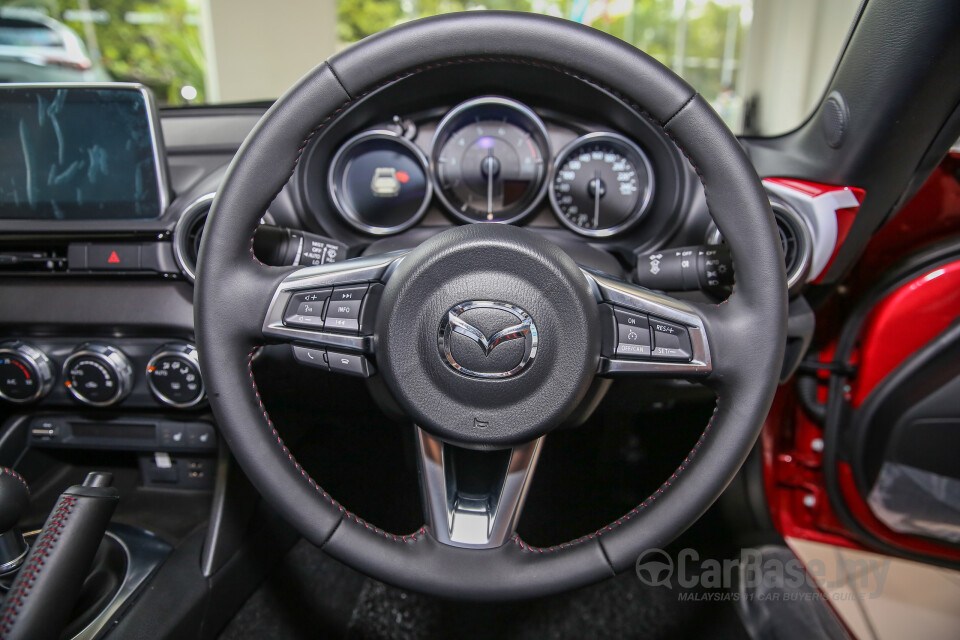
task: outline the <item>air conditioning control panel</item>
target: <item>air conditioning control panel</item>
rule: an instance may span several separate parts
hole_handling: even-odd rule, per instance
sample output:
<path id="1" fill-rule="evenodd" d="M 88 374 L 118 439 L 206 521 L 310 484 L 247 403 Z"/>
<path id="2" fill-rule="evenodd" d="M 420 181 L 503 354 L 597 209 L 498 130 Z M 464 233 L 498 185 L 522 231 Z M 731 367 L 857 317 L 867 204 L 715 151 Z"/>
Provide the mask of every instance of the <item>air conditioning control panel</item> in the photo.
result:
<path id="1" fill-rule="evenodd" d="M 0 341 L 0 401 L 21 405 L 35 405 L 49 407 L 73 406 L 187 409 L 201 406 L 206 399 L 196 347 L 188 341 L 147 338 L 95 338 L 89 339 L 40 337 L 36 338 L 18 337 Z"/>

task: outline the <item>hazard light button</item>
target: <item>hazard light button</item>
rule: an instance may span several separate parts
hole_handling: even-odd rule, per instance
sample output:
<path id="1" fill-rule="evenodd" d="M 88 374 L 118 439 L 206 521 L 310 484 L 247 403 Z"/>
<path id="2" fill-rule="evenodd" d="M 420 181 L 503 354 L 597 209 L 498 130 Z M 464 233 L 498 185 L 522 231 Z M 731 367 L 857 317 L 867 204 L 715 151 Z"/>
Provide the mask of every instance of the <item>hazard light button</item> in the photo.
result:
<path id="1" fill-rule="evenodd" d="M 87 268 L 93 270 L 139 270 L 141 265 L 140 255 L 141 249 L 140 245 L 106 244 L 90 244 L 87 251 Z"/>

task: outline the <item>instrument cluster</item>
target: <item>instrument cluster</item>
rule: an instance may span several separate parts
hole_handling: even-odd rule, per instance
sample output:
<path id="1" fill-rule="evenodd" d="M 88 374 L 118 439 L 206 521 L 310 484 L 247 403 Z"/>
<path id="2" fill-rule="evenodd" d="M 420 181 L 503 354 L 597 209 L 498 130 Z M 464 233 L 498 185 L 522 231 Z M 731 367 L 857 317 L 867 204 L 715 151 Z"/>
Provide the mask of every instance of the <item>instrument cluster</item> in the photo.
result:
<path id="1" fill-rule="evenodd" d="M 452 220 L 462 223 L 519 223 L 528 219 L 547 201 L 557 220 L 572 231 L 587 238 L 611 237 L 629 230 L 649 212 L 655 191 L 654 169 L 646 150 L 636 142 L 613 131 L 593 131 L 574 137 L 555 152 L 546 124 L 534 110 L 518 101 L 496 95 L 465 100 L 444 114 L 428 142 L 415 143 L 408 132 L 417 125 L 362 130 L 339 147 L 330 163 L 327 178 L 328 197 L 342 220 L 355 230 L 374 236 L 396 235 L 420 223 L 434 201 Z"/>

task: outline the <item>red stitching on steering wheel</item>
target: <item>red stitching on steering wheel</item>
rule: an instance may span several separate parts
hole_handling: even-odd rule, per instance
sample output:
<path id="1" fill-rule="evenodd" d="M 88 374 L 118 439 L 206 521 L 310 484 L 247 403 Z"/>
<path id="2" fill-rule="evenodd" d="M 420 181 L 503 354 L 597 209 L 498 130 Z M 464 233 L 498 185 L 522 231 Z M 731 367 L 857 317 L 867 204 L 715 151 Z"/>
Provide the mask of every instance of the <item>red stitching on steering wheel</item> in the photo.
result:
<path id="1" fill-rule="evenodd" d="M 541 553 L 557 551 L 588 541 L 605 533 L 616 529 L 652 503 L 672 485 L 672 481 L 676 480 L 682 474 L 686 467 L 695 457 L 712 426 L 713 420 L 719 409 L 719 398 L 718 396 L 714 410 L 708 423 L 697 442 L 679 466 L 659 488 L 636 507 L 623 516 L 590 534 L 581 537 L 571 541 L 548 547 L 536 547 L 523 542 L 517 535 L 513 539 L 523 550 Z"/>
<path id="2" fill-rule="evenodd" d="M 345 516 L 356 523 L 377 534 L 397 542 L 417 542 L 417 536 L 425 533 L 425 526 L 412 534 L 398 535 L 387 532 L 375 526 L 348 510 L 318 485 L 309 474 L 297 461 L 286 445 L 274 426 L 261 399 L 254 377 L 252 367 L 253 358 L 256 349 L 248 354 L 248 370 L 251 383 L 255 396 L 267 425 L 276 439 L 277 443 L 300 474 L 317 492 L 325 498 Z"/>

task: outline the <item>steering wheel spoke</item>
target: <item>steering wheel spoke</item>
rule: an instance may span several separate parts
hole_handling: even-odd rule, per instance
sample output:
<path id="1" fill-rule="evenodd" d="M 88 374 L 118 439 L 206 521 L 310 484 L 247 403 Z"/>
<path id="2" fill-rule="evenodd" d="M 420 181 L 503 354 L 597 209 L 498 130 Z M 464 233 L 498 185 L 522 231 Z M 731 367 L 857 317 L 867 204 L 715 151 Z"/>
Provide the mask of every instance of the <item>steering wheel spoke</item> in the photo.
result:
<path id="1" fill-rule="evenodd" d="M 603 330 L 601 356 L 597 373 L 606 376 L 649 376 L 696 379 L 705 377 L 713 371 L 713 361 L 707 330 L 709 310 L 590 270 L 584 269 L 585 274 L 592 284 L 602 311 Z"/>
<path id="2" fill-rule="evenodd" d="M 294 356 L 298 362 L 334 372 L 367 377 L 376 371 L 369 357 L 374 353 L 372 326 L 383 282 L 405 253 L 395 252 L 318 266 L 301 268 L 289 274 L 275 288 L 261 328 L 264 337 L 270 341 L 292 343 Z"/>
<path id="3" fill-rule="evenodd" d="M 519 446 L 491 451 L 467 449 L 443 442 L 417 427 L 416 432 L 422 494 L 428 523 L 433 535 L 440 543 L 455 547 L 479 549 L 500 547 L 512 537 L 521 514 L 524 501 L 535 470 L 544 436 Z"/>

